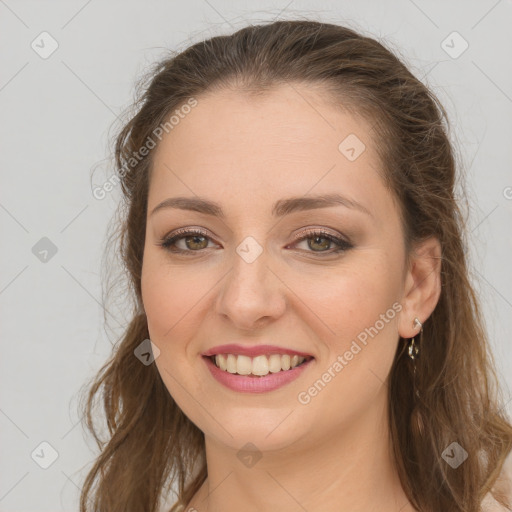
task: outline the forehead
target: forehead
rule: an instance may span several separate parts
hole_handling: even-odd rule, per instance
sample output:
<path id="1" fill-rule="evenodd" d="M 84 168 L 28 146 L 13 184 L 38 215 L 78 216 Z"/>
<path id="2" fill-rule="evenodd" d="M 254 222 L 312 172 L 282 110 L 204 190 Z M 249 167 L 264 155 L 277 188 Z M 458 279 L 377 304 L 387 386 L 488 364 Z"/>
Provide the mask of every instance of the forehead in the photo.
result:
<path id="1" fill-rule="evenodd" d="M 174 126 L 162 139 L 155 152 L 150 190 L 150 203 L 156 203 L 166 193 L 208 195 L 221 193 L 228 197 L 234 192 L 248 200 L 255 198 L 273 200 L 284 195 L 303 195 L 313 188 L 315 193 L 336 192 L 374 196 L 383 185 L 379 172 L 380 167 L 373 140 L 371 126 L 360 116 L 353 115 L 341 104 L 335 109 L 332 97 L 326 98 L 326 91 L 303 84 L 289 84 L 277 87 L 258 96 L 239 90 L 220 90 L 197 97 L 197 105 Z M 368 197 L 368 201 L 376 201 L 377 197 Z"/>

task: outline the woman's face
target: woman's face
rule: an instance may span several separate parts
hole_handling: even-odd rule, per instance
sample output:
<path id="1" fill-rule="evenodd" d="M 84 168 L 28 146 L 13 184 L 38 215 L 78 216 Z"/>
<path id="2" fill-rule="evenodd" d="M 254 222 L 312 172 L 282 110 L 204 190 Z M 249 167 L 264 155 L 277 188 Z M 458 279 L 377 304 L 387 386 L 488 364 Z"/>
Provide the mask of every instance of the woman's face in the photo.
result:
<path id="1" fill-rule="evenodd" d="M 250 442 L 260 450 L 300 446 L 323 439 L 355 426 L 372 412 L 385 410 L 387 381 L 397 345 L 401 304 L 407 274 L 403 235 L 396 204 L 378 173 L 379 165 L 368 123 L 323 102 L 318 93 L 305 85 L 281 86 L 264 96 L 251 97 L 241 92 L 218 92 L 197 98 L 198 103 L 162 140 L 155 153 L 148 200 L 147 227 L 142 276 L 142 292 L 151 340 L 161 351 L 155 362 L 167 389 L 186 415 L 213 441 L 237 449 Z M 216 368 L 206 353 L 225 355 L 217 361 L 228 370 Z M 294 351 L 303 355 L 305 363 L 295 369 L 282 369 L 303 360 L 291 357 Z M 160 243 L 178 234 L 166 249 Z M 239 347 L 216 348 L 231 343 Z"/>

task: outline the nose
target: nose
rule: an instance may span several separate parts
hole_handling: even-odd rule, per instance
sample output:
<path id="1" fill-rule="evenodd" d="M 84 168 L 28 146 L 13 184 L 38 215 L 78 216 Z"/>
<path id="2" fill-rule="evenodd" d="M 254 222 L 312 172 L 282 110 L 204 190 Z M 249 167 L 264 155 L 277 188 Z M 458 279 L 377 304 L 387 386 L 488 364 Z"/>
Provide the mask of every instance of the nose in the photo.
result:
<path id="1" fill-rule="evenodd" d="M 234 326 L 240 329 L 247 330 L 258 328 L 279 318 L 286 310 L 286 287 L 279 278 L 277 273 L 268 266 L 269 262 L 265 250 L 255 261 L 250 263 L 246 261 L 235 252 L 232 269 L 227 274 L 222 282 L 221 288 L 216 301 L 216 313 L 230 319 Z"/>

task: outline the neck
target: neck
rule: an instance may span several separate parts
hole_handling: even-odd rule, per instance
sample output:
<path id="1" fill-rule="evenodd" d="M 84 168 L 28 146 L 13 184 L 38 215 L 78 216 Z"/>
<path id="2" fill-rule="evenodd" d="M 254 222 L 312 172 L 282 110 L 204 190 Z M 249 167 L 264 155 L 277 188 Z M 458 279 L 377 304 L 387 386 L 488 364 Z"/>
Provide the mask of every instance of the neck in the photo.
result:
<path id="1" fill-rule="evenodd" d="M 251 512 L 271 510 L 321 512 L 367 512 L 371 511 L 388 512 L 408 512 L 414 510 L 403 492 L 393 460 L 387 416 L 387 399 L 380 399 L 349 426 L 339 426 L 337 430 L 327 437 L 324 431 L 321 437 L 311 436 L 281 450 L 263 452 L 260 460 L 250 468 L 244 466 L 237 457 L 237 451 L 217 443 L 214 439 L 206 437 L 207 479 L 186 510 L 196 510 L 200 512 Z"/>

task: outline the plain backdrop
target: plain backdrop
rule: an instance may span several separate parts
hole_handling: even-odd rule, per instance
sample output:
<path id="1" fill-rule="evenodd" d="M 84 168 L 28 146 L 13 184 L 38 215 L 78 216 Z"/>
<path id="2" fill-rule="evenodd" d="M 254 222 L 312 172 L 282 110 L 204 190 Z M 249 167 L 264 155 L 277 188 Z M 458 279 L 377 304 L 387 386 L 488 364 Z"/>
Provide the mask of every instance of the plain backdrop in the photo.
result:
<path id="1" fill-rule="evenodd" d="M 104 330 L 101 263 L 107 226 L 119 197 L 119 186 L 102 200 L 95 199 L 91 190 L 108 178 L 109 137 L 116 119 L 133 101 L 135 81 L 168 49 L 182 49 L 200 39 L 236 30 L 250 23 L 299 17 L 344 24 L 378 38 L 400 54 L 416 76 L 432 87 L 448 111 L 470 196 L 471 272 L 482 306 L 504 390 L 503 407 L 511 411 L 512 359 L 510 348 L 512 293 L 512 272 L 510 267 L 512 210 L 512 69 L 510 65 L 512 4 L 511 0 L 445 1 L 404 0 L 390 1 L 227 1 L 223 0 L 151 1 L 74 0 L 52 1 L 0 0 L 0 154 L 1 184 L 0 193 L 1 257 L 0 288 L 1 335 L 0 442 L 0 512 L 77 510 L 79 488 L 95 454 L 93 443 L 82 433 L 77 410 L 77 392 L 108 358 L 113 341 Z M 123 327 L 123 307 L 107 314 L 113 326 Z"/>

